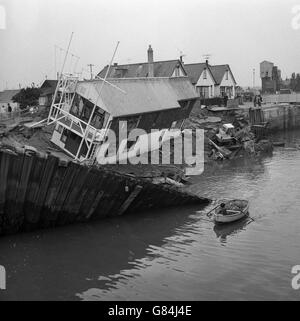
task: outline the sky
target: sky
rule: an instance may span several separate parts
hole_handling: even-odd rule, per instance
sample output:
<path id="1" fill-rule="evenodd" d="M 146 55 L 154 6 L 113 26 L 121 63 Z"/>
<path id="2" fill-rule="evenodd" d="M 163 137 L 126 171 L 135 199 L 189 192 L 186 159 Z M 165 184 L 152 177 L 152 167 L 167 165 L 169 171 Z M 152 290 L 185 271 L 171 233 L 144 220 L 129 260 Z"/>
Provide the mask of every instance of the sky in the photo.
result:
<path id="1" fill-rule="evenodd" d="M 300 0 L 141 0 L 0 0 L 0 90 L 18 88 L 19 84 L 23 87 L 32 83 L 41 84 L 46 78 L 53 79 L 56 71 L 60 71 L 65 52 L 73 32 L 69 55 L 66 64 L 65 71 L 83 72 L 83 76 L 88 78 L 88 64 L 93 64 L 94 73 L 98 72 L 111 61 L 118 40 L 120 43 L 114 61 L 118 63 L 147 62 L 147 49 L 150 43 L 154 51 L 154 60 L 165 60 L 178 59 L 182 51 L 185 63 L 204 62 L 207 54 L 211 55 L 209 60 L 210 64 L 229 64 L 239 86 L 251 86 L 253 82 L 253 69 L 255 69 L 255 85 L 260 85 L 259 70 L 259 63 L 264 60 L 272 61 L 281 69 L 283 78 L 290 76 L 292 72 L 300 72 Z"/>

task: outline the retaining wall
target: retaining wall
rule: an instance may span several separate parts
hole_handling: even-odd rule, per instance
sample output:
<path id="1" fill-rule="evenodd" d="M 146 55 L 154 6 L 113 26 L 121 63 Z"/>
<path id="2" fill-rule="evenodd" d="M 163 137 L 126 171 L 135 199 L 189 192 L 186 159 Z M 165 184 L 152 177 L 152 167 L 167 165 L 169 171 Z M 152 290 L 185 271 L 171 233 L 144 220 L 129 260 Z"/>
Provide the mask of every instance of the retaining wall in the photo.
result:
<path id="1" fill-rule="evenodd" d="M 195 203 L 204 204 L 210 200 L 184 192 L 177 187 L 154 184 L 148 181 L 113 172 L 106 169 L 65 161 L 54 156 L 30 151 L 23 149 L 13 150 L 4 146 L 0 147 L 0 235 L 43 228 L 59 226 L 80 221 L 85 221 L 120 215 L 127 213 L 140 212 L 151 209 L 182 205 Z"/>

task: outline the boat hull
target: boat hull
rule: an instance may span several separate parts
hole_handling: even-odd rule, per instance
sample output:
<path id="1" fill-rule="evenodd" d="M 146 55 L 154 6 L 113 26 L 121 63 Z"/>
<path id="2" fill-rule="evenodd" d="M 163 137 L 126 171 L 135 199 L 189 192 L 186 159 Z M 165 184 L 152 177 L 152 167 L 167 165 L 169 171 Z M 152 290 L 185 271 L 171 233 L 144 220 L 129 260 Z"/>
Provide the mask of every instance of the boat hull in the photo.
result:
<path id="1" fill-rule="evenodd" d="M 227 211 L 232 213 L 233 214 L 222 215 L 224 214 L 219 214 L 216 212 L 214 213 L 213 218 L 214 222 L 218 224 L 222 224 L 231 223 L 239 220 L 243 218 L 248 215 L 249 208 L 249 204 L 247 202 L 247 205 L 241 210 L 229 211 L 231 210 Z"/>

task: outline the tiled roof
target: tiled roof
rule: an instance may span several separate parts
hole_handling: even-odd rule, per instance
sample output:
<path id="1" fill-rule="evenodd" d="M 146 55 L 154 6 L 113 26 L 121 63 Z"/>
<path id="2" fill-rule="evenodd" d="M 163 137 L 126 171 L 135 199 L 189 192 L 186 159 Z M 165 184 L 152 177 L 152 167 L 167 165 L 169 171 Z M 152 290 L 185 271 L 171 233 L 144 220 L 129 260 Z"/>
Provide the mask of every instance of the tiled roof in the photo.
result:
<path id="1" fill-rule="evenodd" d="M 186 64 L 185 63 L 184 68 L 188 76 L 193 84 L 196 84 L 202 73 L 205 68 L 209 69 L 211 72 L 210 67 L 210 66 L 205 63 L 196 63 L 192 64 Z M 212 75 L 212 72 L 211 73 Z"/>
<path id="2" fill-rule="evenodd" d="M 192 64 L 185 64 L 184 67 L 187 73 L 193 84 L 196 84 L 203 71 L 206 66 L 210 71 L 216 84 L 218 85 L 221 83 L 226 71 L 228 70 L 230 71 L 234 81 L 236 84 L 236 82 L 230 68 L 228 64 L 222 65 L 217 65 L 211 66 L 213 65 L 208 65 L 205 63 L 196 63 Z"/>
<path id="3" fill-rule="evenodd" d="M 226 71 L 228 70 L 230 71 L 234 81 L 236 84 L 236 82 L 228 64 L 224 64 L 226 65 L 218 65 L 210 66 L 210 68 L 213 74 L 217 84 L 219 84 L 221 83 Z"/>
<path id="4" fill-rule="evenodd" d="M 152 78 L 113 78 L 109 79 L 109 83 L 101 80 L 85 81 L 78 83 L 76 92 L 83 97 L 94 103 L 109 113 L 114 117 L 140 114 L 145 113 L 176 108 L 181 108 L 179 101 L 182 100 L 196 99 L 198 96 L 193 86 L 187 77 L 177 77 L 165 78 L 156 77 Z M 99 98 L 99 93 L 101 86 L 102 90 Z"/>
<path id="5" fill-rule="evenodd" d="M 140 63 L 121 65 L 112 65 L 109 72 L 108 78 L 133 78 L 142 77 L 140 78 L 148 77 L 148 63 L 146 62 L 144 63 Z M 180 60 L 171 60 L 167 61 L 158 61 L 154 62 L 154 77 L 171 77 L 176 67 L 182 66 Z M 99 77 L 104 78 L 106 74 L 108 66 L 106 66 L 98 75 Z"/>

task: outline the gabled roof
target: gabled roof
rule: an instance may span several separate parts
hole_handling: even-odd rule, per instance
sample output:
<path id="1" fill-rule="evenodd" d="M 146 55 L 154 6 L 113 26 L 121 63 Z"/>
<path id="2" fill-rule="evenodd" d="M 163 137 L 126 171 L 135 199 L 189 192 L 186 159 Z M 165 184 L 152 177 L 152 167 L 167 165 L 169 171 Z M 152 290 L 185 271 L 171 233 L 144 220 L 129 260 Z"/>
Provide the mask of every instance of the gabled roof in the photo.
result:
<path id="1" fill-rule="evenodd" d="M 214 65 L 214 66 L 204 63 L 194 63 L 192 64 L 185 64 L 184 67 L 188 75 L 188 76 L 193 84 L 196 84 L 202 73 L 205 68 L 207 68 L 210 72 L 214 80 L 216 85 L 218 85 L 221 83 L 226 71 L 229 70 L 236 85 L 236 83 L 235 79 L 228 64 L 220 65 Z"/>
<path id="2" fill-rule="evenodd" d="M 120 65 L 112 65 L 109 72 L 108 78 L 133 78 L 142 77 L 140 78 L 148 77 L 148 62 L 143 62 L 145 63 L 140 63 Z M 181 66 L 184 71 L 184 69 L 180 60 L 171 60 L 167 61 L 158 61 L 154 62 L 154 77 L 171 77 L 176 67 Z M 108 66 L 106 66 L 98 75 L 99 77 L 104 78 L 106 74 Z"/>
<path id="3" fill-rule="evenodd" d="M 54 88 L 55 91 L 58 81 L 59 80 L 52 80 L 46 79 L 43 83 L 40 88 L 42 89 L 45 88 Z"/>
<path id="4" fill-rule="evenodd" d="M 126 116 L 171 109 L 178 108 L 182 108 L 178 101 L 185 100 L 196 99 L 198 96 L 194 88 L 187 77 L 174 77 L 168 78 L 154 77 L 152 78 L 116 78 L 109 79 L 109 83 L 101 80 L 83 81 L 78 83 L 76 92 L 81 96 L 98 105 L 101 108 L 106 111 L 114 117 Z M 101 94 L 99 98 L 100 87 L 102 89 Z"/>
<path id="5" fill-rule="evenodd" d="M 214 77 L 210 69 L 210 66 L 205 63 L 194 63 L 192 64 L 185 64 L 184 67 L 185 70 L 192 83 L 195 84 L 197 83 L 204 69 L 207 68 L 210 72 L 214 80 Z"/>
<path id="6" fill-rule="evenodd" d="M 236 85 L 236 82 L 232 72 L 228 64 L 223 64 L 225 65 L 218 65 L 210 66 L 210 68 L 212 72 L 216 82 L 219 85 L 222 81 L 226 71 L 229 70 Z"/>
<path id="7" fill-rule="evenodd" d="M 9 103 L 13 102 L 12 99 L 14 96 L 15 95 L 20 92 L 19 88 L 18 90 L 7 90 L 0 92 L 0 103 Z"/>
<path id="8" fill-rule="evenodd" d="M 58 82 L 58 80 L 50 80 L 48 79 L 44 81 L 40 88 L 41 93 L 40 96 L 46 96 L 54 93 L 56 89 Z"/>

